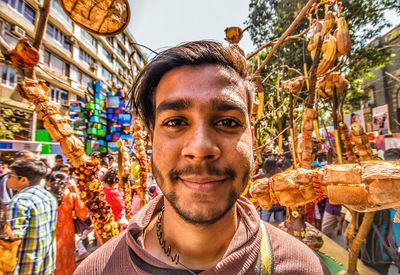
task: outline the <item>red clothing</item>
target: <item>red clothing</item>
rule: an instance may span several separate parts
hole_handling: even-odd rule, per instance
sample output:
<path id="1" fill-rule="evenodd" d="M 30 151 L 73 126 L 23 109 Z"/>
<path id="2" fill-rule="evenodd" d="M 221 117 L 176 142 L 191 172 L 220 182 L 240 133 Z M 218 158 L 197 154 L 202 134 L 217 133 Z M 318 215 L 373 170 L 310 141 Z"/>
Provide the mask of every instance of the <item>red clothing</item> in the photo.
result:
<path id="1" fill-rule="evenodd" d="M 88 217 L 89 211 L 82 201 L 78 199 L 76 193 L 70 192 L 70 190 L 66 188 L 62 203 L 58 208 L 58 213 L 56 229 L 56 264 L 55 275 L 60 274 L 67 275 L 72 274 L 76 268 L 75 259 L 75 231 L 73 219 L 75 213 L 78 219 L 84 220 Z"/>
<path id="2" fill-rule="evenodd" d="M 104 192 L 106 196 L 106 201 L 110 204 L 115 220 L 118 221 L 121 219 L 122 215 L 122 211 L 124 208 L 124 199 L 122 194 L 118 187 L 113 188 L 109 188 L 105 186 L 104 187 Z"/>

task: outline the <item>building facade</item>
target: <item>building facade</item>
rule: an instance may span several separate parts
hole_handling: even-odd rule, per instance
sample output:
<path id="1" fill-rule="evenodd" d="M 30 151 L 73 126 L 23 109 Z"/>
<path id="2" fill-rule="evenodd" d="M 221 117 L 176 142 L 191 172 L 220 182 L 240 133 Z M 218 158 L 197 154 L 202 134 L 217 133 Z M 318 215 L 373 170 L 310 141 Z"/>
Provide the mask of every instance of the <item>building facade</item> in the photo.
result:
<path id="1" fill-rule="evenodd" d="M 133 37 L 127 29 L 122 33 L 114 37 L 97 37 L 87 32 L 74 23 L 70 19 L 63 11 L 61 5 L 55 0 L 51 0 L 51 10 L 46 30 L 40 50 L 40 63 L 37 67 L 36 72 L 39 79 L 45 80 L 50 89 L 49 99 L 58 105 L 63 113 L 67 112 L 70 102 L 84 100 L 88 82 L 100 80 L 111 86 L 129 90 L 134 78 L 147 62 L 145 57 L 137 46 Z M 19 77 L 12 66 L 0 64 L 1 77 L 0 82 L 0 140 L 21 140 L 29 142 L 35 140 L 35 130 L 43 128 L 42 122 L 33 111 L 33 106 L 23 99 L 14 90 Z M 39 8 L 41 3 L 35 0 L 0 0 L 0 36 L 13 48 L 20 38 L 27 37 L 32 41 L 35 33 L 35 26 L 39 19 Z"/>
<path id="2" fill-rule="evenodd" d="M 370 98 L 362 103 L 366 129 L 368 131 L 376 131 L 378 128 L 377 123 L 382 122 L 382 115 L 385 120 L 385 126 L 389 130 L 383 134 L 392 133 L 400 133 L 400 47 L 400 25 L 398 25 L 385 34 L 373 40 L 369 45 L 370 46 L 381 49 L 385 49 L 391 56 L 391 62 L 380 68 L 373 69 L 374 78 L 363 81 L 363 88 Z M 388 115 L 383 115 L 385 111 Z"/>

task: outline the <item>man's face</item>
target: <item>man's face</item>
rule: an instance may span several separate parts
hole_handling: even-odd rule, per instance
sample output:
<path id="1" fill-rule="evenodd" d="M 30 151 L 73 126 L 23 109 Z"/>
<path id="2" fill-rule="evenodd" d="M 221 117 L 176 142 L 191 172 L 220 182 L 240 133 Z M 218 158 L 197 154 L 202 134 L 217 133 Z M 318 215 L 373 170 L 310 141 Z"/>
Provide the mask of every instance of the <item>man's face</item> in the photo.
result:
<path id="1" fill-rule="evenodd" d="M 63 159 L 62 158 L 58 158 L 55 160 L 55 164 L 58 165 L 62 165 L 63 163 Z"/>
<path id="2" fill-rule="evenodd" d="M 26 177 L 18 176 L 12 169 L 8 175 L 7 182 L 7 187 L 10 189 L 16 190 L 18 191 L 28 186 L 29 186 L 29 182 L 27 178 Z"/>
<path id="3" fill-rule="evenodd" d="M 156 114 L 154 128 L 151 132 L 153 148 L 153 172 L 160 187 L 168 202 L 183 219 L 194 224 L 211 224 L 223 217 L 232 207 L 248 182 L 252 161 L 252 143 L 249 117 L 247 108 L 248 96 L 241 81 L 225 69 L 214 65 L 203 65 L 201 66 L 185 66 L 172 70 L 163 77 L 156 89 L 155 100 Z"/>

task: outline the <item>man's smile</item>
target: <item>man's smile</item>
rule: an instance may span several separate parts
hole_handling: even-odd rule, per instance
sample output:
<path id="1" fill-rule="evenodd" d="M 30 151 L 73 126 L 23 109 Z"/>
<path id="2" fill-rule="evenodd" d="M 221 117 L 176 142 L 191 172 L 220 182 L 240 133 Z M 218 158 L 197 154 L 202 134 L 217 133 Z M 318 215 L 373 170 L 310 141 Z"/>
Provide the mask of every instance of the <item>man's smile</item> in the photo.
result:
<path id="1" fill-rule="evenodd" d="M 194 191 L 199 192 L 214 192 L 225 182 L 227 178 L 216 177 L 204 176 L 186 176 L 184 177 L 180 177 L 180 179 L 186 187 Z"/>

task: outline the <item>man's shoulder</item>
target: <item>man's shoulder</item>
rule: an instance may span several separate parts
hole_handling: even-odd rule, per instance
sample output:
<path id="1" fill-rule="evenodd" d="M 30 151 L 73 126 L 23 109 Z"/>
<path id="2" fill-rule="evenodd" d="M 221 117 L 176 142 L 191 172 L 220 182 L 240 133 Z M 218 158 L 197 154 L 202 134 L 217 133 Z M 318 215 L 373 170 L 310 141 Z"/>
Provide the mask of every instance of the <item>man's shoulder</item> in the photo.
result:
<path id="1" fill-rule="evenodd" d="M 48 203 L 52 205 L 57 206 L 57 202 L 54 196 L 49 192 L 42 187 L 38 186 L 35 186 L 35 187 L 24 189 L 19 192 L 13 196 L 12 201 L 13 203 L 20 202 L 30 203 L 35 204 L 39 204 Z"/>
<path id="2" fill-rule="evenodd" d="M 274 266 L 274 274 L 310 274 L 314 275 L 325 274 L 324 266 L 318 256 L 308 247 L 303 243 L 287 233 L 272 225 L 265 223 L 266 225 L 269 236 L 271 242 Z"/>
<path id="3" fill-rule="evenodd" d="M 74 273 L 75 274 L 83 274 L 87 275 L 92 274 L 124 274 L 124 270 L 128 269 L 127 265 L 129 265 L 129 256 L 128 245 L 126 241 L 126 231 L 108 241 L 100 247 L 90 255 L 81 263 L 79 265 Z"/>

